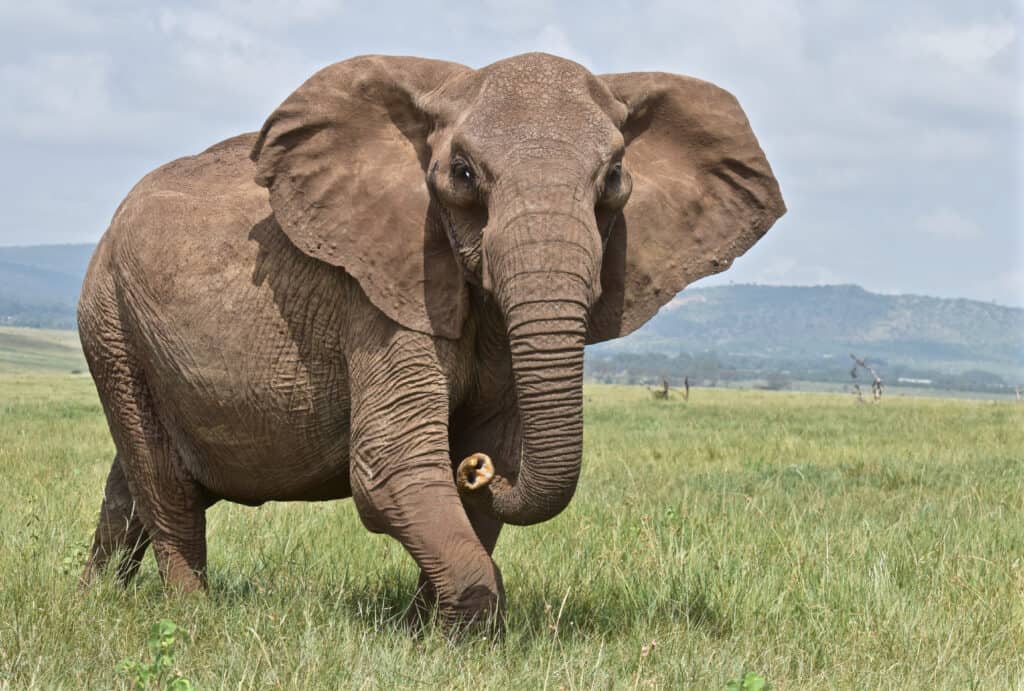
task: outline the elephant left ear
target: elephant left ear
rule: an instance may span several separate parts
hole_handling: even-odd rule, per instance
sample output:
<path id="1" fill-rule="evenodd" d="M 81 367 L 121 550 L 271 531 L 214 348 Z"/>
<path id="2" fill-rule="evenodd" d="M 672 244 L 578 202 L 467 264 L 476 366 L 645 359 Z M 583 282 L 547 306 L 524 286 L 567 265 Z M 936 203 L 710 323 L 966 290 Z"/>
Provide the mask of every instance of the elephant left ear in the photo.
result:
<path id="1" fill-rule="evenodd" d="M 777 181 L 735 97 L 708 82 L 666 73 L 627 73 L 601 76 L 612 95 L 626 106 L 628 114 L 621 128 L 626 144 L 623 166 L 632 178 L 632 195 L 612 226 L 602 268 L 602 296 L 591 311 L 587 343 L 594 343 L 629 334 L 643 324 L 690 282 L 725 269 L 756 242 L 786 210 Z"/>
<path id="2" fill-rule="evenodd" d="M 425 170 L 430 158 L 429 135 L 447 104 L 437 95 L 445 83 L 470 69 L 453 63 L 408 57 L 364 56 L 331 65 L 318 72 L 283 102 L 267 119 L 250 156 L 257 165 L 256 183 L 268 188 L 271 207 L 283 231 L 300 251 L 323 262 L 342 268 L 355 279 L 371 302 L 396 323 L 424 333 L 457 339 L 468 311 L 468 288 L 425 184 Z"/>

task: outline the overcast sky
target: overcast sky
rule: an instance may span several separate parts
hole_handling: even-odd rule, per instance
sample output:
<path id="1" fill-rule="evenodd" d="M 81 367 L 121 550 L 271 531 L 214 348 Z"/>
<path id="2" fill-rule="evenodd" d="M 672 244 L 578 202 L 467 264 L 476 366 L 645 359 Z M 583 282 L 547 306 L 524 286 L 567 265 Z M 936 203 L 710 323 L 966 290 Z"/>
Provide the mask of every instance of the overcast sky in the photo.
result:
<path id="1" fill-rule="evenodd" d="M 779 179 L 790 211 L 733 269 L 703 284 L 734 281 L 785 284 L 857 283 L 871 290 L 965 297 L 1024 306 L 1024 240 L 1022 236 L 1022 25 L 1020 0 L 990 2 L 947 0 L 897 2 L 776 0 L 572 2 L 504 0 L 435 3 L 344 0 L 221 0 L 205 3 L 88 2 L 81 0 L 0 0 L 0 191 L 5 212 L 0 223 L 0 245 L 96 241 L 131 184 L 153 167 L 237 133 L 258 129 L 272 109 L 319 67 L 356 54 L 405 54 L 453 60 L 477 67 L 516 53 L 540 50 L 574 59 L 597 73 L 642 70 L 671 71 L 710 80 L 737 94 Z"/>

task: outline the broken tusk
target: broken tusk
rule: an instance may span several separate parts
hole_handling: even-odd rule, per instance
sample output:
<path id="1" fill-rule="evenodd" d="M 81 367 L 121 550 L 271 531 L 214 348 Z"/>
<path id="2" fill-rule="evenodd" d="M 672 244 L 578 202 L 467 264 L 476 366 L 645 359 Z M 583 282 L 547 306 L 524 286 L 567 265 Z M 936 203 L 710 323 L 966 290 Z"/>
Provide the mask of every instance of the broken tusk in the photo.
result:
<path id="1" fill-rule="evenodd" d="M 466 457 L 459 465 L 456 475 L 456 483 L 459 491 L 473 491 L 478 490 L 488 485 L 494 477 L 494 468 L 491 458 L 486 454 L 478 452 Z"/>

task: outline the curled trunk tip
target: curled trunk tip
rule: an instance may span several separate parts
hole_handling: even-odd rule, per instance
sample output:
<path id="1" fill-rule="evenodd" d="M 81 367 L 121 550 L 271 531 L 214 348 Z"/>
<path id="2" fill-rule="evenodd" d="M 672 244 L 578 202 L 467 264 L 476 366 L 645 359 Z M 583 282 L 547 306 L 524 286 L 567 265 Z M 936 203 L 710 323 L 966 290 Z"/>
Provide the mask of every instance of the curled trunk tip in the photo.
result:
<path id="1" fill-rule="evenodd" d="M 477 452 L 462 460 L 457 470 L 456 477 L 456 483 L 459 491 L 464 494 L 476 492 L 487 486 L 495 476 L 495 472 L 492 460 L 486 453 Z"/>

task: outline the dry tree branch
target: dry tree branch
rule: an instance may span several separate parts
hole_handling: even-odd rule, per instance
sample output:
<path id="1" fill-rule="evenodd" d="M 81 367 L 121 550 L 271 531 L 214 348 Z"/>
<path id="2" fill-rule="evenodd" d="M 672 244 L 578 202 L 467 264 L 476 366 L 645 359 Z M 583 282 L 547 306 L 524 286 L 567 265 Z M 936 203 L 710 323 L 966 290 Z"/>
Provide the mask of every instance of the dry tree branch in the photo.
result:
<path id="1" fill-rule="evenodd" d="M 867 364 L 865 360 L 851 353 L 850 356 L 854 363 L 850 373 L 852 379 L 856 380 L 858 366 L 868 371 L 873 376 L 872 389 L 873 402 L 877 403 L 881 401 L 883 390 L 883 381 L 874 368 Z M 853 385 L 854 390 L 859 400 L 863 402 L 863 396 L 859 384 L 855 382 Z"/>
<path id="2" fill-rule="evenodd" d="M 663 400 L 667 400 L 669 397 L 669 386 L 667 380 L 663 376 L 662 381 L 662 387 L 658 389 L 649 389 L 655 399 Z"/>

